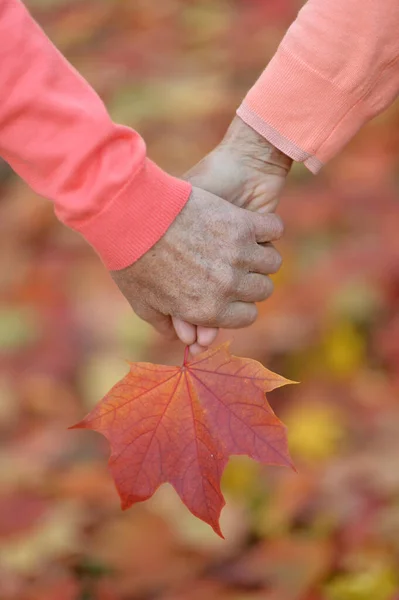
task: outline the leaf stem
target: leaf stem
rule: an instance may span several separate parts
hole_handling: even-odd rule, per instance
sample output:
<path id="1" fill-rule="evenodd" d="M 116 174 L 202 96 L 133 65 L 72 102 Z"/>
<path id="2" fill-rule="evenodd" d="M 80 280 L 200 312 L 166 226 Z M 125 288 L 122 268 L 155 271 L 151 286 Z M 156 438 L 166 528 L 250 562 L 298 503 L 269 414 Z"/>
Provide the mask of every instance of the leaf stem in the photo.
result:
<path id="1" fill-rule="evenodd" d="M 184 355 L 184 359 L 183 363 L 185 366 L 188 362 L 189 352 L 189 346 L 186 346 L 185 349 Z"/>

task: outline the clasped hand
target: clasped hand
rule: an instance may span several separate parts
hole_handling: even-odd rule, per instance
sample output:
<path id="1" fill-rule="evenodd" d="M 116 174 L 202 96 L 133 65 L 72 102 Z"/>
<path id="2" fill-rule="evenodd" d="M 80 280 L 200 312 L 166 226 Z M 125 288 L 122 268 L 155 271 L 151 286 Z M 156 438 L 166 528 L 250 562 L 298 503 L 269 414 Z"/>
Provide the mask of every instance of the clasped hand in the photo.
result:
<path id="1" fill-rule="evenodd" d="M 257 318 L 256 303 L 267 299 L 274 289 L 269 275 L 277 272 L 282 262 L 280 255 L 271 243 L 281 237 L 283 230 L 281 219 L 273 213 L 291 163 L 290 159 L 275 149 L 237 117 L 220 145 L 187 174 L 186 178 L 193 184 L 192 193 L 186 205 L 161 239 L 134 264 L 123 270 L 113 272 L 112 276 L 138 316 L 152 324 L 160 332 L 170 338 L 178 336 L 195 354 L 214 342 L 218 328 L 240 328 L 252 324 Z"/>

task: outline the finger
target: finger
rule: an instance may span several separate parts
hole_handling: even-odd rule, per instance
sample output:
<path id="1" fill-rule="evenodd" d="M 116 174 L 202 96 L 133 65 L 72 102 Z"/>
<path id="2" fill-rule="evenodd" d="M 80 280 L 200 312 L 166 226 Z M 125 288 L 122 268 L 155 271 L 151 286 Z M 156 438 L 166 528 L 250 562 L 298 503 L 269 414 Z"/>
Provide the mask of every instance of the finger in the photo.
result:
<path id="1" fill-rule="evenodd" d="M 170 340 L 175 340 L 177 337 L 172 321 L 171 317 L 164 315 L 153 309 L 149 307 L 144 307 L 139 310 L 136 310 L 138 316 L 152 325 L 158 332 L 166 337 Z"/>
<path id="2" fill-rule="evenodd" d="M 211 328 L 199 326 L 197 328 L 197 341 L 199 345 L 203 347 L 207 347 L 213 344 L 218 334 L 219 330 L 216 328 Z"/>
<path id="3" fill-rule="evenodd" d="M 249 217 L 254 228 L 255 235 L 257 243 L 268 242 L 280 239 L 283 234 L 284 230 L 283 222 L 278 215 L 271 213 L 262 214 L 260 213 L 253 213 L 248 211 L 247 217 Z"/>
<path id="4" fill-rule="evenodd" d="M 194 356 L 198 355 L 207 350 L 207 347 L 199 344 L 196 342 L 188 347 L 191 355 Z"/>
<path id="5" fill-rule="evenodd" d="M 184 344 L 189 346 L 193 344 L 197 341 L 197 327 L 187 322 L 175 317 L 172 317 L 172 322 L 176 333 L 178 337 Z"/>
<path id="6" fill-rule="evenodd" d="M 225 311 L 217 320 L 217 326 L 222 328 L 231 329 L 246 327 L 254 323 L 257 317 L 258 313 L 256 305 L 252 303 L 240 302 L 233 302 L 228 305 Z"/>
<path id="7" fill-rule="evenodd" d="M 282 258 L 280 254 L 273 245 L 269 243 L 263 244 L 255 244 L 248 249 L 246 257 L 248 261 L 244 264 L 250 272 L 266 275 L 277 273 L 282 264 Z"/>
<path id="8" fill-rule="evenodd" d="M 271 296 L 274 290 L 274 286 L 272 281 L 269 277 L 255 273 L 250 273 L 245 277 L 243 278 L 237 291 L 237 300 L 244 302 L 254 303 L 255 302 L 262 302 Z"/>

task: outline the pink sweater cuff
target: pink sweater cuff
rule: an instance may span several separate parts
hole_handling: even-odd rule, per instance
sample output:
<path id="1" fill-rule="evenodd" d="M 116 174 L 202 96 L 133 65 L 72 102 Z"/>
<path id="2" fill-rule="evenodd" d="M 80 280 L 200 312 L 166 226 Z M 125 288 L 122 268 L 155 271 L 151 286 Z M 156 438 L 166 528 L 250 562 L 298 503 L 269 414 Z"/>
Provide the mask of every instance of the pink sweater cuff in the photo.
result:
<path id="1" fill-rule="evenodd" d="M 240 118 L 279 149 L 296 161 L 303 163 L 315 174 L 347 144 L 367 120 L 379 112 L 394 99 L 398 89 L 398 78 L 397 63 L 392 63 L 379 75 L 377 93 L 370 81 L 366 91 L 360 86 L 338 87 L 333 77 L 327 78 L 300 59 L 283 42 L 270 62 L 237 111 Z"/>
<path id="2" fill-rule="evenodd" d="M 284 136 L 275 128 L 265 121 L 249 108 L 244 101 L 241 106 L 236 110 L 237 114 L 244 122 L 270 142 L 272 145 L 296 162 L 303 162 L 308 169 L 315 175 L 322 169 L 323 165 L 316 156 L 312 156 L 299 147 L 291 140 Z"/>
<path id="3" fill-rule="evenodd" d="M 337 126 L 354 103 L 354 99 L 335 87 L 332 82 L 324 79 L 307 65 L 294 56 L 290 51 L 286 50 L 282 44 L 256 83 L 248 93 L 237 113 L 244 121 L 274 145 L 297 162 L 303 162 L 313 173 L 317 173 L 333 154 L 338 145 L 344 144 Z M 357 129 L 358 123 L 353 123 L 353 129 Z"/>
<path id="4" fill-rule="evenodd" d="M 103 208 L 99 213 L 88 220 L 81 221 L 77 224 L 67 223 L 73 228 L 81 233 L 99 254 L 106 267 L 110 270 L 118 270 L 126 267 L 136 261 L 156 243 L 164 234 L 185 205 L 191 193 L 191 184 L 167 174 L 149 159 L 145 159 L 142 167 L 127 183 L 116 197 Z"/>
<path id="5" fill-rule="evenodd" d="M 0 105 L 0 154 L 23 179 L 38 193 L 54 201 L 56 214 L 63 222 L 83 235 L 99 254 L 108 269 L 117 270 L 129 266 L 153 246 L 166 231 L 189 198 L 191 187 L 188 183 L 171 177 L 146 158 L 146 145 L 138 133 L 126 127 L 113 123 L 103 103 L 96 93 L 62 56 L 31 17 L 21 0 L 0 0 L 0 87 L 2 94 Z"/>

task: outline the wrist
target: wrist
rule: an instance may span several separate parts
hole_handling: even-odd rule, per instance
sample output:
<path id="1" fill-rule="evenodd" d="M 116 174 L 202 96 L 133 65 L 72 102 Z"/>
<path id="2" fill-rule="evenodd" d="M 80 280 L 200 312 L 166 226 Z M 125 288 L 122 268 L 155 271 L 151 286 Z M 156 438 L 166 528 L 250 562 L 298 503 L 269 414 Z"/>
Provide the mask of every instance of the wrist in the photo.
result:
<path id="1" fill-rule="evenodd" d="M 266 168 L 272 172 L 276 172 L 287 175 L 292 165 L 292 159 L 270 143 L 270 142 L 251 127 L 244 122 L 240 117 L 236 115 L 229 127 L 220 145 L 229 147 L 230 150 L 239 155 L 240 160 L 249 161 L 252 167 L 256 164 L 262 170 Z"/>

